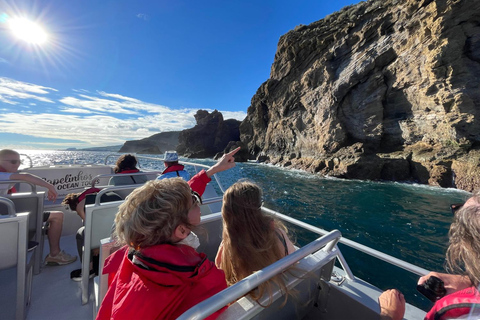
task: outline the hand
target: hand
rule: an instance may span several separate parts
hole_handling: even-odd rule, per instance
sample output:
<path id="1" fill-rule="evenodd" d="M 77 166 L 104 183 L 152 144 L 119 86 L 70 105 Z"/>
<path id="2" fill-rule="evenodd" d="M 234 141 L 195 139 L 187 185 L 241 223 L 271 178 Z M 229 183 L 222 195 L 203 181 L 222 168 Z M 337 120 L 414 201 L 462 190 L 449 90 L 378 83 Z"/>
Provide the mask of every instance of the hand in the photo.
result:
<path id="1" fill-rule="evenodd" d="M 57 191 L 56 191 L 54 186 L 53 185 L 50 187 L 48 187 L 48 192 L 47 196 L 48 200 L 55 202 L 56 199 L 58 195 Z"/>
<path id="2" fill-rule="evenodd" d="M 390 320 L 402 320 L 405 312 L 405 305 L 406 303 L 403 294 L 399 291 L 395 289 L 387 290 L 380 295 L 378 299 L 381 311 L 380 313 L 381 319 Z"/>
<path id="3" fill-rule="evenodd" d="M 443 273 L 431 272 L 426 275 L 419 278 L 418 283 L 419 285 L 425 283 L 430 276 L 434 276 L 442 280 L 444 283 L 445 288 L 447 292 L 447 295 L 457 291 L 465 289 L 473 285 L 467 276 L 449 274 Z"/>
<path id="4" fill-rule="evenodd" d="M 234 155 L 240 150 L 240 146 L 234 150 L 228 153 L 223 155 L 218 161 L 218 162 L 206 171 L 207 176 L 210 177 L 214 174 L 218 173 L 219 172 L 227 170 L 232 168 L 235 167 L 235 160 Z"/>

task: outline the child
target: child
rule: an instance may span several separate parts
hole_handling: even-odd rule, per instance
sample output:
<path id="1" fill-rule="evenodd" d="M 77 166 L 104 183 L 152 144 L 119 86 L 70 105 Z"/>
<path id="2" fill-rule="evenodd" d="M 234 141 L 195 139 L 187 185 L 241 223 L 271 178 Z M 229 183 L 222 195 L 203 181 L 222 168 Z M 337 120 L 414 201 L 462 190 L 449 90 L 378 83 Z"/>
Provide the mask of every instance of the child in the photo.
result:
<path id="1" fill-rule="evenodd" d="M 223 229 L 222 242 L 216 255 L 216 265 L 225 272 L 227 284 L 232 285 L 255 272 L 264 268 L 296 250 L 287 235 L 285 226 L 279 221 L 261 212 L 262 200 L 262 193 L 259 186 L 249 181 L 240 181 L 228 188 L 223 197 L 222 217 L 223 221 Z M 270 290 L 271 282 L 269 281 L 260 286 L 258 291 L 250 293 L 253 299 L 257 300 L 261 298 L 266 289 Z M 281 275 L 277 275 L 272 281 L 286 291 Z"/>

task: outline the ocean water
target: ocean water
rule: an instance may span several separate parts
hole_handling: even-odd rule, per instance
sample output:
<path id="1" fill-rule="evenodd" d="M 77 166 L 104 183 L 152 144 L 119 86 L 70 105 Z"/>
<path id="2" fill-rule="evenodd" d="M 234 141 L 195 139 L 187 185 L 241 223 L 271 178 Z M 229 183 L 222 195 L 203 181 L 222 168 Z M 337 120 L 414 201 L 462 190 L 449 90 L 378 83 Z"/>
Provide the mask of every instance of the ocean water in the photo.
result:
<path id="1" fill-rule="evenodd" d="M 448 229 L 453 218 L 449 208 L 450 204 L 465 201 L 471 194 L 453 189 L 445 189 L 423 185 L 334 179 L 262 164 L 248 163 L 238 163 L 234 169 L 218 174 L 225 189 L 239 179 L 246 178 L 259 184 L 264 191 L 264 205 L 270 208 L 329 231 L 339 229 L 344 237 L 432 271 L 442 271 L 445 259 L 445 252 L 448 245 Z M 340 244 L 346 260 L 355 275 L 382 289 L 397 288 L 403 292 L 408 302 L 427 311 L 433 304 L 416 291 L 416 283 L 419 277 Z M 102 152 L 26 150 L 20 152 L 29 156 L 34 166 L 58 163 L 103 163 L 107 155 L 113 155 L 109 159 L 108 164 L 114 163 L 119 154 Z M 292 233 L 293 239 L 301 246 L 319 237 L 315 234 L 287 225 Z M 141 160 L 141 168 L 158 170 L 162 170 L 163 162 Z M 212 165 L 215 161 L 208 159 L 184 159 L 188 161 Z"/>

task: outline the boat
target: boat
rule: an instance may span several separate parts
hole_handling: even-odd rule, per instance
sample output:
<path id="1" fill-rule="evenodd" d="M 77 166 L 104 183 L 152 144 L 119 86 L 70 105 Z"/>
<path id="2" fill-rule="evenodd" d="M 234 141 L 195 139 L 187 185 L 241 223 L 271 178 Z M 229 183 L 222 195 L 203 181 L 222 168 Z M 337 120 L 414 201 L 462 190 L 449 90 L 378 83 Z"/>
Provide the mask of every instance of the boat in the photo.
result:
<path id="1" fill-rule="evenodd" d="M 339 243 L 360 251 L 419 276 L 426 275 L 429 271 L 343 237 L 339 230 L 327 231 L 262 206 L 263 211 L 284 221 L 287 226 L 291 224 L 317 234 L 318 238 L 291 254 L 191 308 L 178 319 L 202 319 L 222 308 L 227 307 L 218 319 L 373 319 L 379 318 L 378 298 L 382 290 L 355 276 L 355 270 L 351 270 L 348 264 L 348 256 L 344 257 L 339 248 Z M 93 279 L 86 277 L 80 282 L 71 281 L 69 274 L 73 269 L 81 268 L 88 270 L 88 264 L 81 265 L 79 260 L 69 265 L 54 267 L 39 265 L 49 243 L 42 235 L 41 222 L 29 227 L 36 229 L 39 246 L 27 253 L 23 242 L 18 246 L 19 256 L 26 257 L 20 264 L 28 267 L 17 273 L 15 266 L 0 271 L 0 282 L 2 319 L 94 319 L 107 288 L 106 276 L 99 275 Z M 70 192 L 79 192 L 90 187 L 102 188 L 94 204 L 86 206 L 86 227 L 85 248 L 100 248 L 100 271 L 103 266 L 103 262 L 114 246 L 108 237 L 117 208 L 124 200 L 100 204 L 100 195 L 112 190 L 124 197 L 139 185 L 109 186 L 108 181 L 113 175 L 113 165 L 108 163 L 119 154 L 106 156 L 103 164 L 59 164 L 37 167 L 29 166 L 22 171 L 33 173 L 49 181 L 57 187 L 60 199 Z M 7 214 L 17 213 L 20 218 L 25 211 L 38 214 L 44 210 L 62 210 L 65 214 L 63 232 L 61 240 L 62 249 L 72 254 L 76 252 L 75 233 L 83 223 L 78 216 L 62 206 L 58 200 L 54 203 L 44 200 L 43 189 L 26 183 L 19 183 L 17 193 L 0 198 L 0 213 Z M 214 260 L 222 235 L 221 207 L 223 187 L 219 178 L 215 176 L 203 195 L 201 227 L 205 231 L 198 234 L 201 244 L 197 251 L 206 253 L 210 260 Z M 276 290 L 271 297 L 265 296 L 257 303 L 246 294 L 262 283 L 282 272 L 287 286 L 294 292 L 283 306 L 284 296 L 280 289 Z M 404 319 L 423 319 L 427 312 L 407 303 Z M 182 162 L 192 173 L 208 167 L 198 163 Z M 14 294 L 18 282 L 23 274 L 23 297 Z M 142 160 L 159 161 L 159 168 L 163 165 L 162 159 L 137 155 L 141 167 Z M 155 179 L 161 172 L 141 169 L 150 179 Z M 84 250 L 84 261 L 90 260 L 85 254 L 88 250 Z M 22 301 L 21 305 L 16 304 L 18 299 Z"/>

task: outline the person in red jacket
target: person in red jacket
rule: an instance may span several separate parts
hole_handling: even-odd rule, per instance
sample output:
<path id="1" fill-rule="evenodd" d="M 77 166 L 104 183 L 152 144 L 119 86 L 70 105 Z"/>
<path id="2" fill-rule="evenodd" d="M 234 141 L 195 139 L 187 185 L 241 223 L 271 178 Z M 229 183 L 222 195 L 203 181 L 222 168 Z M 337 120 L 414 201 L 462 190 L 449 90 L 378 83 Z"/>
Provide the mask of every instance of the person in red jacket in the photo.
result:
<path id="1" fill-rule="evenodd" d="M 210 178 L 213 174 L 235 166 L 234 155 L 239 148 L 224 156 L 207 171 L 203 170 L 192 178 L 188 183 L 180 178 L 149 181 L 141 187 L 134 190 L 120 207 L 115 220 L 117 241 L 126 245 L 112 254 L 105 262 L 104 273 L 114 273 L 115 275 L 97 315 L 97 319 L 174 319 L 198 303 L 227 288 L 224 272 L 217 269 L 213 262 L 209 261 L 204 253 L 198 253 L 195 249 L 199 246 L 198 238 L 191 232 L 200 222 L 200 211 L 201 197 Z M 215 319 L 223 310 L 219 310 L 208 318 Z"/>
<path id="2" fill-rule="evenodd" d="M 480 294 L 479 290 L 480 280 L 480 195 L 474 195 L 461 206 L 451 207 L 455 217 L 449 231 L 449 246 L 447 250 L 447 265 L 455 274 L 450 274 L 431 272 L 419 279 L 418 284 L 424 284 L 430 276 L 435 276 L 445 283 L 446 295 L 436 301 L 432 309 L 427 314 L 424 320 L 433 320 L 456 319 L 460 317 L 464 319 L 480 319 Z M 405 300 L 402 294 L 395 288 L 384 292 L 379 298 L 382 319 L 402 320 L 405 310 Z"/>

